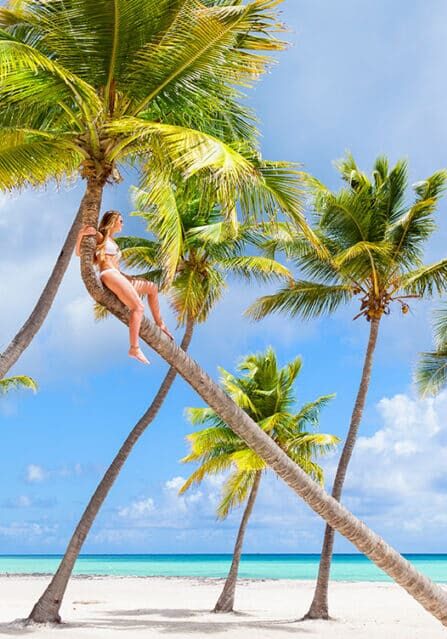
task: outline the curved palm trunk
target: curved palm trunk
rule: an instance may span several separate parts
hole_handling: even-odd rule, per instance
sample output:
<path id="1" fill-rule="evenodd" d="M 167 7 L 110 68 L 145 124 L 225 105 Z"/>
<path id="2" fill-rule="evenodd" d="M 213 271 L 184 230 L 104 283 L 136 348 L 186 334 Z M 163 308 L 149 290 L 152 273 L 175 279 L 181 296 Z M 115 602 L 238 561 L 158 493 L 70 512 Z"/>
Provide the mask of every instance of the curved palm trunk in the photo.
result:
<path id="1" fill-rule="evenodd" d="M 243 515 L 238 532 L 229 573 L 225 582 L 223 590 L 214 608 L 214 612 L 219 613 L 233 612 L 236 585 L 239 566 L 241 557 L 244 538 L 249 518 L 250 518 L 257 495 L 261 479 L 262 471 L 257 471 L 255 478 Z"/>
<path id="2" fill-rule="evenodd" d="M 41 327 L 47 316 L 69 264 L 76 242 L 81 223 L 81 210 L 80 208 L 68 233 L 60 253 L 54 266 L 51 274 L 35 306 L 28 318 L 15 336 L 0 356 L 0 379 L 4 377 L 9 370 L 15 363 L 29 345 Z"/>
<path id="3" fill-rule="evenodd" d="M 61 622 L 59 612 L 68 582 L 81 549 L 98 513 L 134 446 L 150 424 L 154 420 L 174 381 L 177 373 L 171 365 L 157 393 L 148 409 L 133 428 L 106 472 L 90 500 L 71 538 L 57 571 L 48 586 L 31 611 L 28 620 L 40 623 Z M 180 347 L 186 351 L 191 341 L 194 323 L 189 319 Z"/>
<path id="4" fill-rule="evenodd" d="M 38 623 L 60 622 L 59 612 L 68 582 L 81 549 L 99 511 L 122 468 L 136 443 L 156 416 L 168 393 L 178 373 L 171 365 L 150 406 L 134 427 L 118 452 L 102 479 L 90 500 L 70 540 L 63 558 L 57 570 L 50 583 L 31 611 L 28 620 Z M 192 339 L 194 324 L 193 320 L 188 319 L 185 332 L 180 347 L 186 351 Z M 85 204 L 91 206 L 96 201 L 100 207 L 100 192 L 94 192 L 93 197 L 88 188 L 80 208 Z"/>
<path id="5" fill-rule="evenodd" d="M 196 391 L 200 396 L 285 482 L 301 498 L 332 527 L 343 535 L 402 587 L 429 612 L 447 626 L 447 595 L 441 588 L 419 572 L 403 557 L 336 500 L 328 494 L 282 451 L 280 447 L 242 410 L 230 398 L 186 353 L 164 335 L 156 325 L 144 318 L 139 336 L 171 365 Z M 105 290 L 97 280 L 92 262 L 95 243 L 93 238 L 85 237 L 82 242 L 81 267 L 82 276 L 87 289 L 95 300 L 103 305 L 120 320 L 128 326 L 129 312 L 110 291 Z M 99 212 L 101 187 L 90 180 L 88 190 L 95 196 L 87 199 L 82 223 L 97 226 Z"/>
<path id="6" fill-rule="evenodd" d="M 351 418 L 350 426 L 337 469 L 334 481 L 332 493 L 333 498 L 340 501 L 347 470 L 356 441 L 359 427 L 362 417 L 370 381 L 374 353 L 377 341 L 380 319 L 372 319 L 370 325 L 370 332 L 360 384 Z M 328 600 L 328 590 L 335 532 L 330 526 L 326 526 L 325 531 L 317 581 L 313 599 L 309 610 L 306 614 L 304 619 L 329 619 Z"/>

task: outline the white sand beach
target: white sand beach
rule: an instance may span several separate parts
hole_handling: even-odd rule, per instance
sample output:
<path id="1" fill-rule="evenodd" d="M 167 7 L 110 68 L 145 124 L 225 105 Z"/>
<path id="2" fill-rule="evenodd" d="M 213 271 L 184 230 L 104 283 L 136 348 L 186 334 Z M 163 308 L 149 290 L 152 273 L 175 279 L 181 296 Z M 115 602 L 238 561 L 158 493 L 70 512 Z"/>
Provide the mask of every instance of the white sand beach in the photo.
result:
<path id="1" fill-rule="evenodd" d="M 217 615 L 210 612 L 222 585 L 222 579 L 112 577 L 74 578 L 70 583 L 62 610 L 64 623 L 57 628 L 45 627 L 23 628 L 12 620 L 25 616 L 49 579 L 36 576 L 0 576 L 0 636 L 31 636 L 35 639 L 134 639 L 139 637 L 183 639 L 187 637 L 203 639 L 219 635 L 228 639 L 281 639 L 291 635 L 311 639 L 396 639 L 439 639 L 446 636 L 444 627 L 433 618 L 396 585 L 380 583 L 333 583 L 331 590 L 332 613 L 335 619 L 329 622 L 301 622 L 295 621 L 304 614 L 311 598 L 314 583 L 308 581 L 264 580 L 241 580 L 237 595 L 237 614 Z"/>

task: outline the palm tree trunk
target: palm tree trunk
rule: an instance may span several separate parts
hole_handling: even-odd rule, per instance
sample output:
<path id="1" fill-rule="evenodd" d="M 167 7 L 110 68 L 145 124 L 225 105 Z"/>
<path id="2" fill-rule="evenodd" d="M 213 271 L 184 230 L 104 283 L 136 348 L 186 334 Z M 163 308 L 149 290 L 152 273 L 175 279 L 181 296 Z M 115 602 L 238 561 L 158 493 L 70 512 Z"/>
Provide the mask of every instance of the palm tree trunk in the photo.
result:
<path id="1" fill-rule="evenodd" d="M 214 608 L 214 612 L 219 613 L 233 612 L 236 585 L 239 566 L 241 557 L 244 538 L 248 522 L 252 512 L 257 495 L 261 479 L 262 471 L 257 471 L 243 515 L 238 532 L 234 549 L 232 561 L 229 573 L 225 582 L 223 590 Z"/>
<path id="2" fill-rule="evenodd" d="M 364 554 L 403 588 L 429 612 L 447 626 L 447 594 L 437 585 L 416 570 L 414 566 L 325 491 L 296 464 L 287 455 L 244 411 L 240 409 L 222 389 L 182 350 L 164 335 L 156 325 L 145 318 L 142 323 L 140 334 L 143 340 L 172 366 L 196 391 L 203 400 L 284 480 L 286 484 L 332 527 L 346 537 L 358 550 Z M 95 242 L 85 236 L 81 246 L 81 273 L 87 289 L 95 300 L 103 305 L 122 322 L 128 325 L 129 312 L 110 291 L 103 288 L 96 278 L 92 262 Z M 86 206 L 83 222 L 96 227 L 99 213 L 99 203 L 96 210 Z"/>
<path id="3" fill-rule="evenodd" d="M 134 427 L 123 444 L 101 480 L 89 502 L 70 540 L 63 558 L 56 572 L 47 588 L 34 606 L 28 618 L 29 622 L 43 623 L 60 622 L 59 612 L 68 582 L 71 576 L 74 565 L 84 542 L 100 509 L 124 464 L 138 440 L 155 418 L 175 379 L 177 372 L 171 365 L 150 406 Z M 80 207 L 81 215 L 84 220 L 90 211 L 99 211 L 103 186 L 90 179 Z M 193 334 L 194 322 L 188 318 L 184 335 L 180 347 L 186 350 L 189 346 Z"/>
<path id="4" fill-rule="evenodd" d="M 0 356 L 0 379 L 4 377 L 9 370 L 16 362 L 31 342 L 43 324 L 52 305 L 62 280 L 68 267 L 74 248 L 81 223 L 81 210 L 80 208 L 69 231 L 51 274 L 34 308 L 28 318 L 15 336 Z"/>
<path id="5" fill-rule="evenodd" d="M 128 458 L 134 446 L 154 419 L 167 396 L 177 374 L 176 370 L 171 365 L 150 406 L 134 427 L 123 444 L 97 487 L 86 508 L 71 538 L 57 571 L 46 589 L 33 608 L 28 618 L 28 622 L 45 623 L 57 623 L 61 621 L 59 613 L 67 585 L 84 542 L 92 526 L 97 515 L 121 470 Z M 180 347 L 186 351 L 192 339 L 194 324 L 193 320 L 188 319 L 185 332 Z"/>
<path id="6" fill-rule="evenodd" d="M 380 319 L 371 319 L 369 337 L 360 384 L 351 418 L 350 426 L 337 469 L 332 490 L 332 497 L 340 502 L 342 491 L 348 467 L 356 441 L 359 427 L 363 413 L 370 381 L 374 353 L 377 341 Z M 335 532 L 333 528 L 327 525 L 325 531 L 316 586 L 312 603 L 304 619 L 329 619 L 328 598 L 328 590 Z"/>

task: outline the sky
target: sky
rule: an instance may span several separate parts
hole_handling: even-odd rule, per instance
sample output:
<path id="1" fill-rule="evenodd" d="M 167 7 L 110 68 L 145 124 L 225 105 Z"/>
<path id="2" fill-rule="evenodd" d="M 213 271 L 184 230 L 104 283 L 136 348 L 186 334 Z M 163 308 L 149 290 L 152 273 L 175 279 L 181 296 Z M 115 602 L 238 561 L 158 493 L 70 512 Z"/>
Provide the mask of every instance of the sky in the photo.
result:
<path id="1" fill-rule="evenodd" d="M 261 119 L 263 155 L 270 159 L 296 161 L 334 190 L 341 185 L 332 162 L 350 150 L 363 170 L 369 170 L 377 155 L 385 154 L 393 161 L 408 158 L 411 184 L 444 167 L 447 144 L 447 90 L 444 80 L 447 49 L 447 4 L 441 0 L 338 0 L 284 0 L 282 17 L 289 27 L 289 49 L 278 56 L 278 62 L 247 97 Z M 0 553 L 62 553 L 88 499 L 124 438 L 151 402 L 167 366 L 146 348 L 153 365 L 146 368 L 127 357 L 127 330 L 115 319 L 94 323 L 91 300 L 81 284 L 78 259 L 74 257 L 44 328 L 11 372 L 32 375 L 40 385 L 37 395 L 24 390 L 0 399 L 2 450 L 0 493 Z M 447 394 L 419 400 L 412 381 L 418 353 L 431 347 L 431 315 L 437 301 L 412 304 L 410 315 L 402 316 L 397 310 L 383 320 L 367 405 L 342 501 L 356 514 L 401 552 L 444 552 L 447 527 L 447 428 L 446 424 Z M 188 451 L 184 436 L 193 429 L 184 416 L 185 407 L 203 405 L 199 397 L 181 380 L 176 380 L 166 403 L 133 452 L 111 492 L 83 549 L 91 553 L 144 553 L 231 552 L 242 511 L 236 509 L 224 523 L 214 516 L 223 477 L 213 478 L 180 498 L 176 492 L 191 470 L 179 461 Z M 254 324 L 241 316 L 249 303 L 272 288 L 256 287 L 230 280 L 225 296 L 206 324 L 197 329 L 190 350 L 194 358 L 217 380 L 219 365 L 231 371 L 243 355 L 273 346 L 282 365 L 300 354 L 304 365 L 296 386 L 298 405 L 323 394 L 336 393 L 336 397 L 322 414 L 320 429 L 344 438 L 358 385 L 369 326 L 363 320 L 353 321 L 356 305 L 341 310 L 333 316 L 307 322 L 278 315 Z M 49 274 L 80 201 L 83 185 L 79 181 L 58 191 L 54 187 L 0 197 L 0 348 L 4 348 L 31 310 Z M 271 472 L 264 477 L 247 534 L 245 552 L 303 553 L 320 551 L 324 523 Z M 135 176 L 128 174 L 124 183 L 107 191 L 103 208 L 119 208 L 125 216 L 125 233 L 145 235 L 142 222 L 130 216 L 129 188 Z M 447 201 L 442 199 L 437 216 L 439 228 L 427 247 L 426 260 L 444 257 Z M 326 486 L 330 488 L 338 453 L 325 460 Z M 352 545 L 337 535 L 336 552 L 354 552 Z M 171 329 L 176 326 L 165 299 L 161 309 Z"/>

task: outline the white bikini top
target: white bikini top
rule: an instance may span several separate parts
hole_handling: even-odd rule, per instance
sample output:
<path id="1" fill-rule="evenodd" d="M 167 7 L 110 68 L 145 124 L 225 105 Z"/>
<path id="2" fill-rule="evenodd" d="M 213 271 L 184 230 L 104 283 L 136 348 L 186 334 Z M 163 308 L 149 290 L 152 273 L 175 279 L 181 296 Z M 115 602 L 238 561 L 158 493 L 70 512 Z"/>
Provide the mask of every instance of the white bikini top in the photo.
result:
<path id="1" fill-rule="evenodd" d="M 106 239 L 104 250 L 104 254 L 107 255 L 115 257 L 119 260 L 121 259 L 121 252 L 116 242 L 108 238 Z M 101 252 L 97 249 L 96 253 L 97 255 Z"/>

